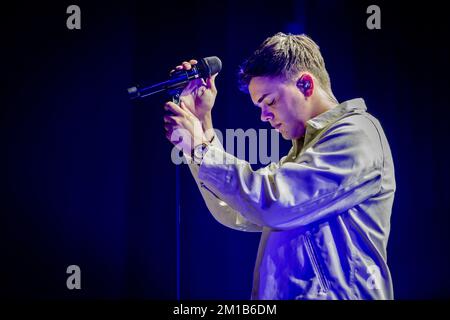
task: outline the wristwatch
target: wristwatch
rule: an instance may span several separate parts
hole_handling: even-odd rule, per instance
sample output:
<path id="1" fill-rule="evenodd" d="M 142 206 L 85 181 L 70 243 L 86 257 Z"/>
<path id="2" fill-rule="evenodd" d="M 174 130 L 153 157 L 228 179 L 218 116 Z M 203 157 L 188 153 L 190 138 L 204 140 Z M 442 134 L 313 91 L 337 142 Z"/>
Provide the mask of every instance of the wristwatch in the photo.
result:
<path id="1" fill-rule="evenodd" d="M 208 150 L 208 144 L 206 143 L 201 143 L 193 148 L 191 154 L 192 159 L 195 164 L 200 165 L 202 161 L 204 156 Z"/>

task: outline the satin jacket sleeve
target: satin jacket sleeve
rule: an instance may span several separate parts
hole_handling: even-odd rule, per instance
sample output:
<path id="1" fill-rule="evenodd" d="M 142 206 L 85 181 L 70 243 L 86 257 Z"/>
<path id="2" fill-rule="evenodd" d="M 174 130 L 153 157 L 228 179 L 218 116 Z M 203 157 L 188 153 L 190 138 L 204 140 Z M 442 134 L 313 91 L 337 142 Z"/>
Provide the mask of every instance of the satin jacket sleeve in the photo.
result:
<path id="1" fill-rule="evenodd" d="M 198 178 L 199 172 L 199 166 L 195 164 L 189 164 L 189 167 L 209 211 L 216 220 L 223 225 L 236 230 L 251 232 L 258 232 L 262 231 L 262 226 L 256 224 L 251 222 L 245 218 L 237 211 L 231 207 L 217 195 L 207 187 L 205 183 Z M 211 147 L 212 147 L 223 152 L 223 148 L 217 138 L 215 138 Z"/>

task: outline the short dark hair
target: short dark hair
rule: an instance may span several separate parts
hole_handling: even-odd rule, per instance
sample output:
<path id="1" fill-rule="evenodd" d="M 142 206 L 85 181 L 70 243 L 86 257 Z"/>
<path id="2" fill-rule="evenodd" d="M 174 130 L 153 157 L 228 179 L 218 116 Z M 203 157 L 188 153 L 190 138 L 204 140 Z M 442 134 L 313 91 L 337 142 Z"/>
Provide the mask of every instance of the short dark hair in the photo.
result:
<path id="1" fill-rule="evenodd" d="M 321 87 L 330 95 L 334 98 L 331 88 L 330 78 L 326 69 L 325 64 L 318 45 L 310 38 L 304 34 L 296 35 L 279 32 L 273 36 L 266 39 L 254 53 L 246 60 L 241 64 L 238 74 L 238 83 L 241 91 L 248 93 L 248 86 L 252 78 L 260 76 L 277 77 L 282 77 L 287 80 L 293 79 L 299 72 L 306 71 L 310 72 L 318 81 Z"/>

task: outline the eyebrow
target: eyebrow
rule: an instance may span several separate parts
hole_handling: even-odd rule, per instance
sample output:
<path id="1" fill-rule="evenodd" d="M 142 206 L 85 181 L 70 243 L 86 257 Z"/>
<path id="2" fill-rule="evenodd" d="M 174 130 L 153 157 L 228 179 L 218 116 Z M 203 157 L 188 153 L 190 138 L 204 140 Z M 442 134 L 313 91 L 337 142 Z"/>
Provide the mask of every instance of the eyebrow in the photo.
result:
<path id="1" fill-rule="evenodd" d="M 259 102 L 260 104 L 264 98 L 268 95 L 270 94 L 268 93 L 266 93 L 264 94 L 260 97 L 255 105 L 256 106 L 258 106 Z"/>

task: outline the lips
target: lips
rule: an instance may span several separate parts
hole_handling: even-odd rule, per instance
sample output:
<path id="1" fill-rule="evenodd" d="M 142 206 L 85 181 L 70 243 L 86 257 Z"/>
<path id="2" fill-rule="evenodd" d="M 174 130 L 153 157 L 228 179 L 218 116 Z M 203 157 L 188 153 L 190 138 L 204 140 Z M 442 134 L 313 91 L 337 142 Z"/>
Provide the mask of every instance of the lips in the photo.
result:
<path id="1" fill-rule="evenodd" d="M 277 124 L 272 127 L 276 130 L 279 130 L 282 125 L 281 123 Z"/>

